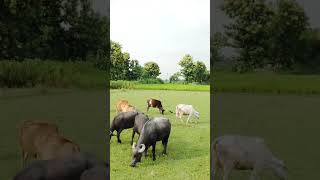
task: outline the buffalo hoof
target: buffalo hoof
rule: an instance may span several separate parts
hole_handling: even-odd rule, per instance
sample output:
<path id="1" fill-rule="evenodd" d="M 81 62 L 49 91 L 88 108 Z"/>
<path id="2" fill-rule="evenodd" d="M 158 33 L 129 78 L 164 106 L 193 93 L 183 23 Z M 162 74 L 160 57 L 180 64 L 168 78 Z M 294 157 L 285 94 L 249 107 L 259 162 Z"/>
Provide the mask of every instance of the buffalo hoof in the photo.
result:
<path id="1" fill-rule="evenodd" d="M 118 143 L 121 144 L 123 142 L 120 140 L 118 140 Z"/>

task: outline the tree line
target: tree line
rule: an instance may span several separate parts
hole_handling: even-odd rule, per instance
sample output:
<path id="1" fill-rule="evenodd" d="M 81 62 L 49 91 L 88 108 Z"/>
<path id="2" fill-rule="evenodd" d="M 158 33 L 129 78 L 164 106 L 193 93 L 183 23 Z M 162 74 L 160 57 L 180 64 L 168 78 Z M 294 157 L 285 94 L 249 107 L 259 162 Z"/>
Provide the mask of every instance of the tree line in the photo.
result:
<path id="1" fill-rule="evenodd" d="M 111 40 L 111 50 L 110 52 L 111 56 L 111 60 L 110 69 L 111 73 L 110 80 L 134 80 L 132 81 L 140 80 L 155 80 L 152 82 L 162 82 L 162 80 L 158 77 L 161 73 L 159 65 L 153 61 L 145 62 L 144 66 L 140 65 L 138 60 L 130 58 L 130 53 L 122 51 L 122 46 L 117 42 Z M 175 73 L 169 78 L 170 82 L 177 82 L 182 81 L 188 83 L 196 82 L 197 83 L 209 83 L 210 73 L 207 68 L 203 62 L 199 61 L 194 62 L 192 55 L 187 54 L 180 60 L 179 64 L 181 67 L 181 71 Z"/>
<path id="2" fill-rule="evenodd" d="M 230 47 L 236 51 L 236 55 L 231 57 L 233 64 L 233 70 L 243 72 L 261 69 L 275 71 L 301 71 L 305 70 L 310 71 L 320 71 L 320 31 L 310 26 L 308 18 L 302 7 L 294 0 L 280 0 L 276 1 L 256 0 L 224 0 L 223 4 L 220 8 L 231 20 L 230 24 L 224 25 L 224 32 L 219 32 L 214 34 L 211 41 L 211 57 L 215 63 L 228 59 L 222 52 L 223 48 Z"/>
<path id="3" fill-rule="evenodd" d="M 90 0 L 27 0 L 23 1 L 11 0 L 5 0 L 0 2 L 0 60 L 47 59 L 61 61 L 74 61 L 78 60 L 85 61 L 92 59 L 99 59 L 105 63 L 108 61 L 110 48 L 109 35 L 109 20 L 105 17 L 95 12 L 92 7 Z"/>

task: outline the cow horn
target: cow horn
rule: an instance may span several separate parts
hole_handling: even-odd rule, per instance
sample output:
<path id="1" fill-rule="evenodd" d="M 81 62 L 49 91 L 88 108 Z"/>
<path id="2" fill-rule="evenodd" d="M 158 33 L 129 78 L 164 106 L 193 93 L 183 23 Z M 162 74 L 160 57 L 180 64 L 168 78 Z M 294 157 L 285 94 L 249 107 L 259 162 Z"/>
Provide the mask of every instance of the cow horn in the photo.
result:
<path id="1" fill-rule="evenodd" d="M 135 141 L 132 146 L 132 149 L 135 149 L 136 145 Z"/>
<path id="2" fill-rule="evenodd" d="M 140 153 L 144 152 L 144 151 L 146 147 L 144 144 L 141 144 L 141 146 L 139 150 L 137 151 Z"/>

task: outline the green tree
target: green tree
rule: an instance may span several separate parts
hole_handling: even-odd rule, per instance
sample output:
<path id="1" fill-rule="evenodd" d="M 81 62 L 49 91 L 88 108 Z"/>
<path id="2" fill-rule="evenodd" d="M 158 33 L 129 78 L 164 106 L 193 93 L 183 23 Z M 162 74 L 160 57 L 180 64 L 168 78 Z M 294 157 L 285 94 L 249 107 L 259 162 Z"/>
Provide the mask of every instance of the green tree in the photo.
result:
<path id="1" fill-rule="evenodd" d="M 147 78 L 156 78 L 161 74 L 159 65 L 157 63 L 150 61 L 152 62 L 148 62 L 144 64 L 144 76 Z"/>
<path id="2" fill-rule="evenodd" d="M 110 52 L 111 56 L 110 73 L 111 73 L 110 79 L 113 80 L 123 80 L 127 78 L 127 76 L 129 69 L 129 62 L 130 56 L 128 53 L 124 53 L 122 52 L 122 48 L 120 44 L 112 41 L 111 44 L 111 48 Z"/>
<path id="3" fill-rule="evenodd" d="M 130 80 L 137 80 L 141 78 L 143 74 L 143 67 L 139 64 L 138 60 L 130 60 L 129 65 L 129 70 L 127 75 L 127 79 Z"/>
<path id="4" fill-rule="evenodd" d="M 238 61 L 237 68 L 240 71 L 245 71 L 257 68 L 263 67 L 265 61 L 268 53 L 264 50 L 267 48 L 267 41 L 269 38 L 269 33 L 268 28 L 270 24 L 273 13 L 272 9 L 265 2 L 265 0 L 225 0 L 221 8 L 232 21 L 231 23 L 225 26 L 225 32 L 226 36 L 230 39 L 230 46 L 234 48 L 238 52 L 238 56 L 234 58 Z"/>
<path id="5" fill-rule="evenodd" d="M 169 81 L 170 83 L 174 82 L 178 82 L 179 80 L 180 75 L 181 77 L 181 73 L 179 72 L 178 72 L 174 73 L 174 74 L 170 76 Z"/>
<path id="6" fill-rule="evenodd" d="M 218 32 L 214 34 L 212 38 L 211 36 L 210 53 L 210 57 L 213 61 L 214 62 L 222 61 L 224 58 L 224 57 L 221 53 L 221 49 L 226 46 L 227 46 L 227 37 L 222 34 L 224 33 Z"/>
<path id="7" fill-rule="evenodd" d="M 277 8 L 271 22 L 269 45 L 270 45 L 269 52 L 268 63 L 276 70 L 281 69 L 291 69 L 293 64 L 300 60 L 299 59 L 300 55 L 306 53 L 303 51 L 301 51 L 301 36 L 306 30 L 308 26 L 308 19 L 303 9 L 296 1 L 292 0 L 279 0 L 276 5 Z"/>
<path id="8" fill-rule="evenodd" d="M 193 61 L 193 57 L 189 54 L 187 54 L 180 60 L 179 65 L 182 67 L 181 72 L 181 73 L 185 79 L 186 82 L 192 82 L 194 79 L 194 73 L 195 65 Z"/>
<path id="9" fill-rule="evenodd" d="M 207 69 L 204 63 L 199 61 L 198 60 L 195 64 L 194 69 L 194 81 L 199 83 L 203 83 L 207 81 Z"/>

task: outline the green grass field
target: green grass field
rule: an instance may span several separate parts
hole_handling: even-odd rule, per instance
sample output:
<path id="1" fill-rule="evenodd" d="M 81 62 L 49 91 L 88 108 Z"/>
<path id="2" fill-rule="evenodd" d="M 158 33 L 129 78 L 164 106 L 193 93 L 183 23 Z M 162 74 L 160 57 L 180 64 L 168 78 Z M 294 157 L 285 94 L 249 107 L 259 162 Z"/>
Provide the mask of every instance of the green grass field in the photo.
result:
<path id="1" fill-rule="evenodd" d="M 105 99 L 106 95 L 105 91 L 99 90 L 90 91 L 76 90 L 56 90 L 22 89 L 0 89 L 0 112 L 1 116 L 0 137 L 0 167 L 1 171 L 0 176 L 0 180 L 10 180 L 17 172 L 21 170 L 21 152 L 19 147 L 18 134 L 18 128 L 20 123 L 25 120 L 42 120 L 54 122 L 59 126 L 61 132 L 67 137 L 71 139 L 80 145 L 81 151 L 86 151 L 94 153 L 99 157 L 105 159 L 107 158 L 107 147 L 105 128 L 107 117 Z"/>
<path id="2" fill-rule="evenodd" d="M 285 74 L 267 73 L 269 72 L 261 73 L 244 73 L 244 74 L 228 72 L 213 72 L 213 89 L 217 92 L 238 92 L 259 93 L 264 92 L 262 93 L 293 94 L 320 94 L 320 75 L 301 75 Z"/>
<path id="3" fill-rule="evenodd" d="M 286 164 L 289 170 L 289 180 L 299 180 L 306 179 L 313 180 L 320 179 L 320 175 L 317 171 L 320 157 L 319 153 L 320 149 L 319 139 L 320 135 L 319 129 L 320 125 L 319 116 L 320 96 L 310 95 L 306 96 L 288 95 L 273 95 L 238 93 L 217 93 L 214 95 L 213 114 L 213 132 L 215 137 L 227 134 L 236 134 L 252 136 L 259 136 L 265 139 L 267 144 L 277 157 L 283 160 Z M 249 171 L 233 171 L 230 180 L 247 180 L 249 177 Z M 263 176 L 262 180 L 278 180 L 269 172 L 265 172 Z M 219 177 L 217 180 L 223 179 Z"/>
<path id="4" fill-rule="evenodd" d="M 181 179 L 187 180 L 196 179 L 202 180 L 209 179 L 210 151 L 209 152 L 210 144 L 210 97 L 209 92 L 176 91 L 144 90 L 111 90 L 110 107 L 110 116 L 112 120 L 116 113 L 115 108 L 116 101 L 120 99 L 127 99 L 129 103 L 135 106 L 141 111 L 146 112 L 147 99 L 152 97 L 161 100 L 166 111 L 164 116 L 169 118 L 172 125 L 171 133 L 169 138 L 167 154 L 166 156 L 161 153 L 163 149 L 161 142 L 158 142 L 156 148 L 157 161 L 152 161 L 151 152 L 151 148 L 149 149 L 147 159 L 143 155 L 141 162 L 137 164 L 137 167 L 133 168 L 129 166 L 131 162 L 132 151 L 130 143 L 131 139 L 132 129 L 124 130 L 121 134 L 122 144 L 118 144 L 114 136 L 110 143 L 110 149 L 111 179 L 170 179 L 174 180 Z M 170 114 L 168 110 L 175 111 L 175 106 L 180 103 L 193 104 L 196 109 L 200 112 L 200 119 L 198 124 L 194 123 L 187 125 L 179 121 L 175 122 L 175 113 Z M 148 116 L 153 117 L 160 116 L 158 109 L 153 108 L 149 110 Z M 135 135 L 135 142 L 138 138 L 138 135 Z"/>

